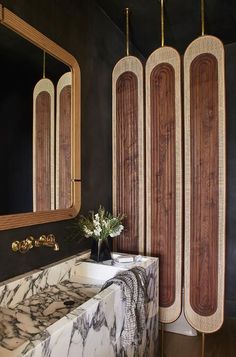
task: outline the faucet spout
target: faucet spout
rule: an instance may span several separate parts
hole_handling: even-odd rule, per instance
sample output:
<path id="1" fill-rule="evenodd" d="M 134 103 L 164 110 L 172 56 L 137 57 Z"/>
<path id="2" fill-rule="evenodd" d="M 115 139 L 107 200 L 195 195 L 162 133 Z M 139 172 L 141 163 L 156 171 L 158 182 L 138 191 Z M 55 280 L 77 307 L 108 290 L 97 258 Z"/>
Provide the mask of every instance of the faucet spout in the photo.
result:
<path id="1" fill-rule="evenodd" d="M 57 243 L 55 243 L 53 250 L 55 251 L 59 251 L 59 244 Z"/>
<path id="2" fill-rule="evenodd" d="M 53 250 L 58 251 L 59 249 L 59 245 L 56 241 L 56 239 L 54 235 L 53 234 L 46 235 L 44 235 L 40 236 L 38 240 L 35 240 L 35 247 L 45 246 L 53 248 Z"/>

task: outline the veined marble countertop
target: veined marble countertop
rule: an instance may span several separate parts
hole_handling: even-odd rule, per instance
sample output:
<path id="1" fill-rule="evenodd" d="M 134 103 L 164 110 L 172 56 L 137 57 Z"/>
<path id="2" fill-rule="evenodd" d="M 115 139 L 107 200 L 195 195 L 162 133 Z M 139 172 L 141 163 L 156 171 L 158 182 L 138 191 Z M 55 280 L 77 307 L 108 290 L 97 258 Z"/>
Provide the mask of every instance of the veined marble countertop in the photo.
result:
<path id="1" fill-rule="evenodd" d="M 99 268 L 106 269 L 106 265 L 111 266 L 106 270 L 112 269 L 110 260 L 102 264 L 92 263 L 91 267 L 98 271 L 96 280 L 90 276 L 81 276 L 78 272 L 82 265 L 89 257 L 89 252 L 71 257 L 4 282 L 0 284 L 0 357 L 77 357 L 81 356 L 86 357 L 110 357 L 118 355 L 118 350 L 123 350 L 119 343 L 119 337 L 123 324 L 122 301 L 119 287 L 113 285 L 100 292 L 101 287 L 105 281 L 103 276 L 99 276 Z M 134 266 L 142 266 L 147 270 L 149 303 L 149 319 L 151 323 L 149 327 L 155 335 L 157 340 L 157 332 L 154 333 L 154 325 L 158 325 L 158 258 L 148 258 L 141 262 L 122 264 L 122 268 L 128 269 Z M 133 356 L 136 347 L 132 347 L 129 355 Z M 110 337 L 112 330 L 114 336 Z M 90 334 L 94 335 L 91 340 Z M 119 315 L 121 320 L 117 321 Z"/>
<path id="2" fill-rule="evenodd" d="M 15 306 L 16 308 L 0 307 L 0 331 L 7 331 L 7 335 L 1 335 L 0 346 L 12 351 L 29 340 L 34 340 L 39 338 L 39 334 L 51 325 L 88 300 L 100 292 L 101 284 L 94 284 L 88 279 L 84 279 L 84 282 L 71 282 L 67 280 L 55 285 L 50 286 L 38 294 L 34 295 Z"/>

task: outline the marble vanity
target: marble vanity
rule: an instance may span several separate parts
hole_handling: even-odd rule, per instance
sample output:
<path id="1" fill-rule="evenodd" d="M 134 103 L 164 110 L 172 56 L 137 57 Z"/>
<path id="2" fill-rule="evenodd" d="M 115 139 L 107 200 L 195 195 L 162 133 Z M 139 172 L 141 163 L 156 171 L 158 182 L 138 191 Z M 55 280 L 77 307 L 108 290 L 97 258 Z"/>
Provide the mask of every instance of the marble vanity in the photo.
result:
<path id="1" fill-rule="evenodd" d="M 158 334 L 158 258 L 144 257 L 141 262 L 133 263 L 124 263 L 117 265 L 112 265 L 112 261 L 107 261 L 103 263 L 96 263 L 89 260 L 89 251 L 26 274 L 1 283 L 0 288 L 0 357 L 81 357 L 144 356 L 157 356 Z M 113 284 L 101 291 L 103 283 L 120 271 L 129 269 L 135 266 L 145 267 L 147 278 L 147 293 L 148 297 L 146 325 L 141 338 L 138 344 L 130 346 L 124 350 L 120 338 L 125 317 L 121 290 L 119 286 Z"/>

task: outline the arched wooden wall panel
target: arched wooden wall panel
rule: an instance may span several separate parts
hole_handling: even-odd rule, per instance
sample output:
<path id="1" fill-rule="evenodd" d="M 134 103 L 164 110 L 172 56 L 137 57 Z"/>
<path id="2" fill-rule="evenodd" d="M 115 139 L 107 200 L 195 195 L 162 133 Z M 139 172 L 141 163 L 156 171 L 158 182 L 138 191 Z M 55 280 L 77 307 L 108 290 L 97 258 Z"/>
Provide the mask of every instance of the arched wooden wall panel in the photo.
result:
<path id="1" fill-rule="evenodd" d="M 55 193 L 54 180 L 54 101 L 54 85 L 49 79 L 43 78 L 35 86 L 33 94 L 33 212 L 42 211 L 48 211 L 55 208 L 54 191 Z"/>
<path id="2" fill-rule="evenodd" d="M 182 263 L 182 175 L 181 100 L 181 66 L 180 57 L 177 51 L 170 47 L 162 47 L 153 52 L 148 59 L 146 65 L 146 195 L 147 255 L 160 256 L 160 321 L 164 323 L 172 322 L 177 319 L 181 311 L 181 285 Z"/>
<path id="3" fill-rule="evenodd" d="M 56 123 L 56 209 L 63 208 L 69 208 L 72 204 L 72 163 L 71 165 L 72 156 L 71 158 L 72 149 L 71 145 L 72 141 L 72 115 L 71 117 L 72 109 L 71 94 L 72 76 L 71 72 L 66 72 L 59 80 L 57 86 L 57 100 Z"/>
<path id="4" fill-rule="evenodd" d="M 202 36 L 191 43 L 184 54 L 184 90 L 185 112 L 185 285 L 185 314 L 188 321 L 198 331 L 209 333 L 218 330 L 223 322 L 224 290 L 225 256 L 225 143 L 225 89 L 224 66 L 224 49 L 221 41 L 212 36 Z"/>
<path id="5" fill-rule="evenodd" d="M 143 119 L 143 67 L 140 61 L 136 58 L 132 56 L 127 56 L 119 61 L 114 68 L 112 82 L 112 95 L 113 101 L 112 105 L 113 147 L 113 210 L 114 214 L 123 213 L 126 215 L 124 222 L 125 230 L 115 241 L 116 250 L 133 253 L 144 253 L 144 137 L 143 128 L 144 124 Z"/>

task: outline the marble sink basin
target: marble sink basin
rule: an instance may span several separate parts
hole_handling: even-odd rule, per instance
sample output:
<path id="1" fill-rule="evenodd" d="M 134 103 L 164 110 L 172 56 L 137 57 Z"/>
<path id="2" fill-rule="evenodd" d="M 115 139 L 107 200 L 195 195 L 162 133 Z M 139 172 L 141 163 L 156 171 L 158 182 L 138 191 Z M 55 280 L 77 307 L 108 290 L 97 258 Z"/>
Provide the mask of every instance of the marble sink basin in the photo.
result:
<path id="1" fill-rule="evenodd" d="M 70 279 L 74 281 L 77 281 L 77 279 L 85 278 L 94 280 L 99 281 L 102 283 L 113 277 L 119 272 L 123 270 L 127 270 L 128 268 L 127 266 L 123 268 L 121 267 L 107 265 L 102 263 L 98 264 L 90 262 L 81 262 L 80 264 L 76 266 L 71 269 L 71 275 Z"/>
<path id="2" fill-rule="evenodd" d="M 37 270 L 23 276 L 8 281 L 1 284 L 0 289 L 0 357 L 49 357 L 106 356 L 108 350 L 98 351 L 94 344 L 86 343 L 91 331 L 96 332 L 107 329 L 108 321 L 113 319 L 118 311 L 121 316 L 121 322 L 116 321 L 116 328 L 121 331 L 123 315 L 119 305 L 121 301 L 121 294 L 118 287 L 113 285 L 101 292 L 101 288 L 105 281 L 115 276 L 118 272 L 129 268 L 129 266 L 119 267 L 85 261 L 89 257 L 88 253 L 76 256 Z M 108 357 L 113 356 L 114 348 L 109 341 L 109 351 Z M 154 261 L 144 263 L 148 267 Z M 100 337 L 104 338 L 104 331 Z M 102 339 L 101 346 L 105 346 Z M 101 310 L 108 308 L 107 312 Z M 107 313 L 111 313 L 110 318 Z M 105 314 L 107 315 L 104 321 Z"/>

